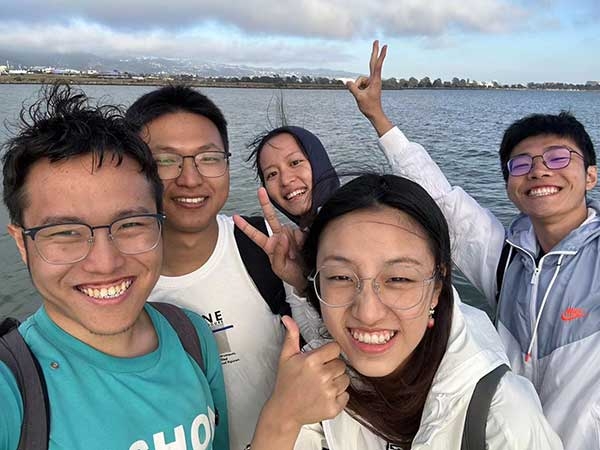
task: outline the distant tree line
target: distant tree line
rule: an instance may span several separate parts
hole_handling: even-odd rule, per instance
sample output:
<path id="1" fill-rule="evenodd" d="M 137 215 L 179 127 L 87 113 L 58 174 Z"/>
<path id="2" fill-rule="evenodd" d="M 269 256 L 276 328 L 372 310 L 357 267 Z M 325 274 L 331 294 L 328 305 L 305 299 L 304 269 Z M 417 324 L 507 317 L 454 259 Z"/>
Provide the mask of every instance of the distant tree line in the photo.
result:
<path id="1" fill-rule="evenodd" d="M 420 80 L 414 77 L 406 78 L 391 78 L 383 80 L 383 89 L 407 89 L 430 88 L 471 89 L 551 89 L 574 90 L 600 90 L 600 82 L 590 81 L 584 84 L 577 84 L 558 82 L 531 83 L 523 84 L 501 84 L 496 81 L 486 82 L 481 82 L 474 80 L 455 77 L 450 81 L 443 81 L 440 77 L 433 80 L 426 76 Z M 176 78 L 189 81 L 200 81 L 218 84 L 260 84 L 273 85 L 273 87 L 292 87 L 296 85 L 313 85 L 343 88 L 344 84 L 341 80 L 324 77 L 298 76 L 263 75 L 259 76 L 229 77 L 199 77 L 192 75 L 181 75 Z"/>

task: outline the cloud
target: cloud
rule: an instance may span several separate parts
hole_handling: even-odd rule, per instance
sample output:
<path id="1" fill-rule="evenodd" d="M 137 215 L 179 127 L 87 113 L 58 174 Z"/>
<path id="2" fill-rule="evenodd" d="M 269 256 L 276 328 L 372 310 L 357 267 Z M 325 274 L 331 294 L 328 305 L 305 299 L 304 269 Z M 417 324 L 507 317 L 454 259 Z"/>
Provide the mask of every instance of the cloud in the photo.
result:
<path id="1" fill-rule="evenodd" d="M 382 33 L 389 37 L 410 35 L 436 35 L 452 29 L 480 32 L 493 32 L 506 31 L 527 18 L 526 10 L 506 0 L 466 0 L 450 2 L 446 0 L 370 0 L 257 0 L 242 2 L 231 2 L 220 0 L 172 0 L 167 3 L 136 0 L 122 1 L 115 0 L 95 1 L 65 0 L 54 2 L 43 0 L 26 0 L 10 5 L 3 5 L 3 20 L 24 23 L 67 24 L 76 19 L 87 23 L 100 25 L 124 32 L 159 29 L 175 33 L 188 29 L 214 23 L 234 27 L 242 33 L 253 34 L 335 39 L 347 39 Z"/>
<path id="2" fill-rule="evenodd" d="M 0 23 L 0 50 L 18 49 L 23 52 L 86 53 L 116 57 L 145 56 L 171 57 L 197 59 L 209 62 L 225 62 L 233 64 L 259 64 L 264 65 L 266 61 L 277 61 L 277 65 L 290 67 L 301 63 L 314 67 L 320 67 L 347 63 L 353 56 L 349 50 L 347 43 L 314 41 L 308 42 L 270 38 L 256 38 L 237 34 L 233 30 L 226 39 L 222 38 L 223 30 L 210 27 L 200 30 L 188 30 L 173 33 L 160 29 L 130 32 L 114 30 L 102 25 L 88 23 L 79 20 L 64 24 L 41 25 L 27 25 L 20 23 Z"/>

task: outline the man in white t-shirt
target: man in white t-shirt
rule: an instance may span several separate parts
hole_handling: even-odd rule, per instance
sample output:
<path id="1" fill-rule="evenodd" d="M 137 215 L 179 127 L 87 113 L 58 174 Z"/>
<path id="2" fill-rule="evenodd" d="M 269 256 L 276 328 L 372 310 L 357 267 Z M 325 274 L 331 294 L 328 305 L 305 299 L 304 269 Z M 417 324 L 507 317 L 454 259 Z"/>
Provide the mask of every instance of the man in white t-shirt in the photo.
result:
<path id="1" fill-rule="evenodd" d="M 234 225 L 231 217 L 219 214 L 227 199 L 229 191 L 229 159 L 227 125 L 223 114 L 211 100 L 191 87 L 173 85 L 160 88 L 143 95 L 128 109 L 127 116 L 135 124 L 154 155 L 164 187 L 164 211 L 167 217 L 164 227 L 164 259 L 160 278 L 151 295 L 151 300 L 172 302 L 201 314 L 211 327 L 219 347 L 228 398 L 231 449 L 240 449 L 250 442 L 260 410 L 271 392 L 275 380 L 279 355 L 284 336 L 280 315 L 273 313 L 246 270 L 234 238 Z"/>

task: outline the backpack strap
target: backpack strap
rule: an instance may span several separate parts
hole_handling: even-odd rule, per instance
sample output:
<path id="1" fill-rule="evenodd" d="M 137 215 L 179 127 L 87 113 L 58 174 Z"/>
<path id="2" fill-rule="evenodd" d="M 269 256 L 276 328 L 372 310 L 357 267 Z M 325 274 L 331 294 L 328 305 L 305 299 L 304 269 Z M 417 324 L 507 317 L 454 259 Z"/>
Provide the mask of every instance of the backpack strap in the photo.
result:
<path id="1" fill-rule="evenodd" d="M 497 326 L 499 306 L 500 298 L 500 294 L 504 279 L 505 272 L 512 261 L 516 255 L 516 252 L 513 251 L 513 248 L 506 240 L 503 245 L 499 261 L 497 266 L 496 275 L 496 292 L 495 296 L 496 304 L 494 320 L 494 325 Z"/>
<path id="2" fill-rule="evenodd" d="M 172 304 L 161 302 L 147 302 L 166 318 L 169 323 L 176 332 L 185 350 L 194 360 L 198 365 L 206 377 L 206 369 L 202 355 L 202 348 L 196 328 L 191 320 L 182 309 Z M 219 425 L 219 410 L 215 407 L 215 426 Z"/>
<path id="3" fill-rule="evenodd" d="M 510 370 L 508 366 L 504 364 L 497 367 L 479 380 L 476 385 L 469 404 L 466 415 L 463 432 L 461 450 L 486 450 L 486 428 L 488 415 L 492 399 L 497 389 L 498 384 L 506 372 Z"/>
<path id="4" fill-rule="evenodd" d="M 0 360 L 4 362 L 15 376 L 22 398 L 24 412 L 18 450 L 37 449 L 48 449 L 50 416 L 46 383 L 39 363 L 18 331 L 19 322 L 15 319 L 7 318 L 0 325 Z"/>
<path id="5" fill-rule="evenodd" d="M 158 302 L 147 302 L 166 318 L 169 323 L 176 332 L 186 352 L 191 356 L 201 369 L 206 376 L 205 364 L 203 360 L 201 344 L 195 327 L 183 310 L 176 306 L 168 303 Z"/>
<path id="6" fill-rule="evenodd" d="M 285 289 L 283 283 L 272 270 L 270 261 L 264 250 L 257 245 L 241 230 L 236 225 L 234 228 L 234 236 L 242 260 L 246 269 L 258 290 L 272 312 L 281 316 L 286 315 L 291 316 L 291 309 L 289 305 L 286 301 Z M 268 235 L 268 231 L 263 216 L 251 216 L 253 217 L 242 216 L 246 221 L 263 233 Z"/>

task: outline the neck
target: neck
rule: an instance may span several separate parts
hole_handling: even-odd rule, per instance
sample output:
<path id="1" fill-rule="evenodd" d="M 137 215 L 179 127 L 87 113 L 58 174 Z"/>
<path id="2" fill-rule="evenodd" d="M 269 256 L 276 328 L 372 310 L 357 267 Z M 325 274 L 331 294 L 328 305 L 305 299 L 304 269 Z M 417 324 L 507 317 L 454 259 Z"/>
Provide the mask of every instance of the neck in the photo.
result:
<path id="1" fill-rule="evenodd" d="M 163 262 L 161 274 L 167 276 L 178 276 L 185 275 L 192 272 L 205 264 L 213 253 L 217 243 L 219 230 L 217 220 L 203 231 L 187 233 L 170 229 L 165 227 L 163 238 L 164 244 Z"/>
<path id="2" fill-rule="evenodd" d="M 104 353 L 115 357 L 126 358 L 133 358 L 147 354 L 155 350 L 158 346 L 158 338 L 153 323 L 146 311 L 142 309 L 136 321 L 128 328 L 122 331 L 112 334 L 100 334 L 92 332 L 88 329 L 64 320 L 64 316 L 55 314 L 51 306 L 46 303 L 46 311 L 51 320 L 66 332 L 93 348 Z"/>
<path id="3" fill-rule="evenodd" d="M 554 218 L 547 220 L 531 218 L 536 237 L 544 253 L 549 252 L 572 231 L 580 226 L 587 219 L 587 207 L 584 203 L 583 207 L 565 217 L 558 218 Z"/>

